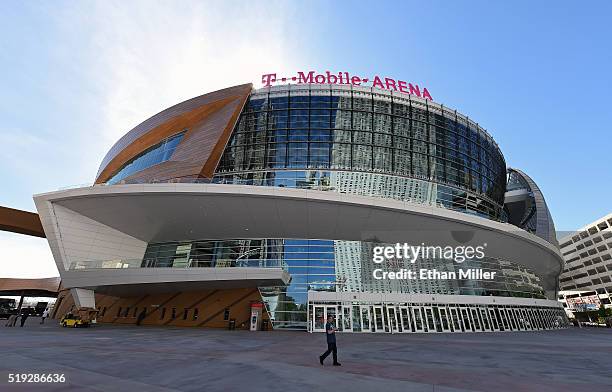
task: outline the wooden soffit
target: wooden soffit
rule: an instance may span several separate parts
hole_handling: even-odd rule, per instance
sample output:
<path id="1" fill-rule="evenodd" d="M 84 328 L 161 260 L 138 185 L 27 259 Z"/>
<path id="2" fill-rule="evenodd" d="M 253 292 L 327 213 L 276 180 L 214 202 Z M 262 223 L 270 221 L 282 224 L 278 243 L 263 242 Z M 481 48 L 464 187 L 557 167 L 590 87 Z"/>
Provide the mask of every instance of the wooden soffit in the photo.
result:
<path id="1" fill-rule="evenodd" d="M 109 180 L 121 167 L 144 151 L 168 137 L 185 130 L 187 132 L 177 147 L 169 161 L 154 166 L 132 175 L 128 179 L 148 181 L 146 180 L 156 177 L 156 169 L 158 165 L 163 178 L 198 177 L 212 177 L 244 105 L 252 89 L 252 84 L 245 84 L 210 93 L 181 103 L 163 111 L 142 123 L 126 134 L 112 149 L 119 150 L 99 172 L 96 183 L 103 183 Z M 147 124 L 155 125 L 151 128 L 146 130 Z"/>
<path id="2" fill-rule="evenodd" d="M 46 237 L 38 214 L 30 212 L 4 207 L 0 207 L 0 230 L 29 235 L 44 238 Z"/>

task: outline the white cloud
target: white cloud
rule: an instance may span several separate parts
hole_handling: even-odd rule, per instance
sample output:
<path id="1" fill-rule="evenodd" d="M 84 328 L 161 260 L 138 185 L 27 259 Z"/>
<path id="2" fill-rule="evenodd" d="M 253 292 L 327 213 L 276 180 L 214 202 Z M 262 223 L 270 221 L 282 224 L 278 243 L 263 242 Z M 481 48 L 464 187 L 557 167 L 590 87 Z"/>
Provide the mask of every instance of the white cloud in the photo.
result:
<path id="1" fill-rule="evenodd" d="M 10 140 L 4 140 L 11 133 L 2 131 L 2 143 L 18 147 L 0 157 L 1 161 L 11 165 L 13 175 L 22 176 L 20 191 L 14 195 L 11 207 L 24 208 L 31 204 L 30 195 L 93 180 L 100 160 L 113 143 L 130 129 L 154 114 L 181 101 L 218 89 L 249 82 L 260 85 L 261 75 L 270 72 L 288 73 L 300 68 L 300 56 L 307 54 L 292 45 L 294 4 L 290 2 L 205 2 L 102 1 L 98 2 L 79 2 L 63 7 L 42 4 L 36 9 L 50 20 L 54 31 L 39 31 L 40 35 L 53 41 L 44 40 L 47 58 L 23 59 L 29 64 L 41 64 L 40 76 L 49 78 L 40 84 L 49 96 L 46 109 L 53 112 L 42 131 L 35 123 L 28 128 L 29 139 L 24 139 L 24 132 L 15 133 Z M 56 275 L 55 265 L 45 240 L 0 232 L 0 248 L 4 252 L 0 276 L 29 277 Z"/>
<path id="2" fill-rule="evenodd" d="M 5 232 L 0 232 L 1 268 L 2 273 L 0 277 L 9 278 L 38 278 L 55 276 L 59 275 L 50 250 L 46 240 L 40 238 Z"/>
<path id="3" fill-rule="evenodd" d="M 152 115 L 174 104 L 201 94 L 234 85 L 251 82 L 258 84 L 263 73 L 296 69 L 299 51 L 292 47 L 287 31 L 286 17 L 293 13 L 288 2 L 258 4 L 247 3 L 239 7 L 220 2 L 210 3 L 193 3 L 188 8 L 174 3 L 97 2 L 90 21 L 92 34 L 91 57 L 96 56 L 89 76 L 98 81 L 102 94 L 103 121 L 100 132 L 113 143 L 128 130 Z"/>

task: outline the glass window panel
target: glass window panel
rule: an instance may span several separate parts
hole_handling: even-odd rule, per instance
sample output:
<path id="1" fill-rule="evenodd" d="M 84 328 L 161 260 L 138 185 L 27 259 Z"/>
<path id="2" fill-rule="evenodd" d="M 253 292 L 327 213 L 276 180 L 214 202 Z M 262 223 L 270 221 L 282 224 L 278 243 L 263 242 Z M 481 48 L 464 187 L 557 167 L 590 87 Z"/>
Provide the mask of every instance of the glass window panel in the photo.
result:
<path id="1" fill-rule="evenodd" d="M 360 170 L 358 169 L 365 170 L 372 170 L 372 147 L 363 145 L 353 145 L 352 152 L 353 150 L 353 169 Z"/>
<path id="2" fill-rule="evenodd" d="M 288 103 L 289 101 L 287 96 L 283 96 L 285 97 L 275 97 L 270 99 L 270 105 L 272 110 L 287 109 L 288 107 Z"/>
<path id="3" fill-rule="evenodd" d="M 309 132 L 308 129 L 290 129 L 288 132 L 288 140 L 291 141 L 305 142 L 308 141 Z"/>
<path id="4" fill-rule="evenodd" d="M 311 129 L 310 132 L 310 141 L 318 141 L 325 142 L 332 141 L 332 136 L 331 138 L 332 131 L 325 129 Z"/>
<path id="5" fill-rule="evenodd" d="M 186 132 L 184 131 L 164 140 L 148 149 L 127 163 L 106 182 L 109 184 L 115 184 L 135 173 L 144 169 L 160 163 L 169 160 L 176 147 Z"/>
<path id="6" fill-rule="evenodd" d="M 354 97 L 353 100 L 353 109 L 356 110 L 372 112 L 372 99 L 368 98 Z"/>
<path id="7" fill-rule="evenodd" d="M 392 169 L 392 150 L 389 148 L 374 147 L 373 152 L 374 164 L 374 168 L 373 166 L 374 171 L 383 172 L 390 172 Z"/>
<path id="8" fill-rule="evenodd" d="M 309 128 L 309 119 L 308 110 L 291 110 L 289 118 L 289 128 Z"/>
<path id="9" fill-rule="evenodd" d="M 327 108 L 331 107 L 332 103 L 332 97 L 328 96 L 311 96 L 311 107 L 314 108 Z"/>
<path id="10" fill-rule="evenodd" d="M 377 132 L 390 134 L 392 131 L 392 123 L 391 116 L 387 115 L 379 114 L 375 114 L 374 117 L 374 130 Z"/>
<path id="11" fill-rule="evenodd" d="M 333 140 L 334 142 L 347 143 L 351 143 L 352 136 L 352 132 L 351 131 L 343 130 L 334 130 L 333 133 Z"/>
<path id="12" fill-rule="evenodd" d="M 428 177 L 428 163 L 427 155 L 419 154 L 415 153 L 412 155 L 413 173 L 415 176 L 424 178 Z"/>
<path id="13" fill-rule="evenodd" d="M 394 170 L 397 174 L 404 175 L 410 175 L 410 152 L 401 150 L 394 150 L 394 166 L 395 164 Z"/>
<path id="14" fill-rule="evenodd" d="M 364 112 L 353 112 L 353 129 L 357 130 L 372 131 L 372 114 Z"/>
<path id="15" fill-rule="evenodd" d="M 344 144 L 334 143 L 332 147 L 332 168 L 337 169 L 351 169 L 351 144 Z"/>
<path id="16" fill-rule="evenodd" d="M 368 132 L 360 132 L 357 131 L 353 132 L 353 143 L 356 144 L 364 144 L 368 145 L 372 144 L 372 133 Z"/>
<path id="17" fill-rule="evenodd" d="M 386 134 L 374 133 L 373 136 L 373 144 L 375 145 L 387 147 L 393 147 L 392 138 L 390 134 Z"/>
<path id="18" fill-rule="evenodd" d="M 291 96 L 290 99 L 290 106 L 292 109 L 295 108 L 308 108 L 309 106 L 310 97 L 307 95 L 301 95 L 297 96 Z"/>
<path id="19" fill-rule="evenodd" d="M 352 129 L 352 112 L 348 111 L 340 110 L 331 110 L 331 122 L 332 120 L 331 126 L 332 128 L 341 129 L 345 129 L 347 130 Z"/>
<path id="20" fill-rule="evenodd" d="M 288 167 L 304 167 L 307 165 L 308 147 L 308 143 L 288 143 Z"/>
<path id="21" fill-rule="evenodd" d="M 393 120 L 393 124 L 394 134 L 399 136 L 406 137 L 410 137 L 410 120 L 407 118 L 403 118 L 395 117 Z"/>
<path id="22" fill-rule="evenodd" d="M 275 112 L 270 112 L 270 116 L 269 127 L 273 129 L 282 129 L 287 128 L 288 120 L 289 116 L 287 111 L 273 111 Z"/>

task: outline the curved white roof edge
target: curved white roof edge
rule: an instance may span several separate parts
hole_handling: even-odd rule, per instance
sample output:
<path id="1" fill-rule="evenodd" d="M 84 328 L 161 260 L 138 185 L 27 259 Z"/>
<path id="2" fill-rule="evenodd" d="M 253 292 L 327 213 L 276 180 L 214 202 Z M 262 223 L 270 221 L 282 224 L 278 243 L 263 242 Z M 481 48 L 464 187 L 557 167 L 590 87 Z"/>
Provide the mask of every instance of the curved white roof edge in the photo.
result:
<path id="1" fill-rule="evenodd" d="M 170 183 L 157 184 L 98 185 L 39 194 L 34 196 L 34 200 L 60 201 L 85 197 L 100 196 L 148 194 L 160 194 L 175 193 L 179 194 L 234 195 L 250 196 L 255 198 L 266 197 L 323 202 L 345 205 L 365 206 L 369 208 L 380 209 L 424 215 L 472 226 L 476 229 L 492 230 L 527 241 L 545 250 L 558 257 L 561 263 L 563 259 L 559 248 L 539 237 L 511 224 L 499 222 L 477 216 L 438 207 L 391 199 L 338 193 L 329 191 L 261 186 L 221 184 Z"/>

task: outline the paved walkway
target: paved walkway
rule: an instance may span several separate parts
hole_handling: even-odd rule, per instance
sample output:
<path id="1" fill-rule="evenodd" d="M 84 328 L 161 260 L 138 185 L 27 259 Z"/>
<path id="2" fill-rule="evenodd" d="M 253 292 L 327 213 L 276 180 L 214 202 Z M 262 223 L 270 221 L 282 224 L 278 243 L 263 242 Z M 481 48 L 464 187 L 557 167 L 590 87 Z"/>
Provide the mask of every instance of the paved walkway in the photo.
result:
<path id="1" fill-rule="evenodd" d="M 455 392 L 460 391 L 536 391 L 540 392 L 585 391 L 612 391 L 612 330 L 591 328 L 543 332 L 457 334 L 421 334 L 399 335 L 377 334 L 338 334 L 340 367 L 332 367 L 330 361 L 322 368 L 318 363 L 318 356 L 325 348 L 324 335 L 301 332 L 256 332 L 197 329 L 98 325 L 89 329 L 64 329 L 51 319 L 41 326 L 36 318 L 29 318 L 24 328 L 5 328 L 0 320 L 0 391 L 61 391 L 74 390 L 105 391 L 279 391 L 287 392 L 324 390 L 333 391 L 365 391 L 376 392 L 399 391 Z M 7 384 L 8 373 L 63 373 L 68 381 L 64 384 Z"/>

